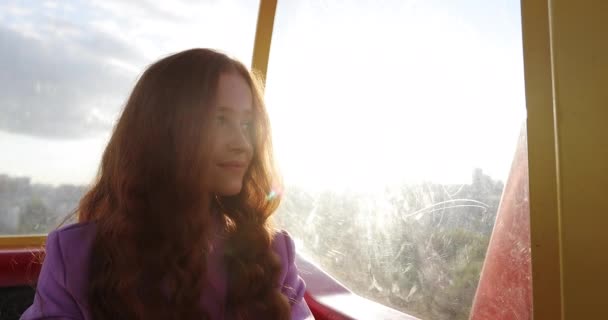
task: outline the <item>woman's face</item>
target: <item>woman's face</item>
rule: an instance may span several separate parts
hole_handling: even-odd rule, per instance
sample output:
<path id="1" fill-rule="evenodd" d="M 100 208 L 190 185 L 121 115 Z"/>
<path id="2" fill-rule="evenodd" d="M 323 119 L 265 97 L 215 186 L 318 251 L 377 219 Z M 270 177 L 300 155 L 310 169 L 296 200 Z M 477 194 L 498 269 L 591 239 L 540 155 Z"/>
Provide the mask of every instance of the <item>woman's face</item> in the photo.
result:
<path id="1" fill-rule="evenodd" d="M 243 178 L 251 161 L 253 153 L 252 139 L 253 101 L 251 89 L 245 79 L 235 72 L 227 72 L 220 75 L 216 97 L 216 104 L 212 107 L 211 118 L 211 147 L 209 177 L 209 192 L 223 196 L 237 195 L 242 188 Z"/>

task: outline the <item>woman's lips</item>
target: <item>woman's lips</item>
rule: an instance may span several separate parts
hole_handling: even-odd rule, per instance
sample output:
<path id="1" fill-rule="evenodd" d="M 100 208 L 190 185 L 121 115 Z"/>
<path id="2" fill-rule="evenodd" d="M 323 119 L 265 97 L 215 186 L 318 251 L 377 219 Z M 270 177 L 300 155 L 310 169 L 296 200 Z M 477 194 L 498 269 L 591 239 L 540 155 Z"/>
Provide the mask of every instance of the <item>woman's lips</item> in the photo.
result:
<path id="1" fill-rule="evenodd" d="M 224 162 L 218 163 L 218 166 L 225 169 L 234 170 L 241 170 L 245 169 L 246 165 L 246 163 L 238 161 L 228 161 Z"/>

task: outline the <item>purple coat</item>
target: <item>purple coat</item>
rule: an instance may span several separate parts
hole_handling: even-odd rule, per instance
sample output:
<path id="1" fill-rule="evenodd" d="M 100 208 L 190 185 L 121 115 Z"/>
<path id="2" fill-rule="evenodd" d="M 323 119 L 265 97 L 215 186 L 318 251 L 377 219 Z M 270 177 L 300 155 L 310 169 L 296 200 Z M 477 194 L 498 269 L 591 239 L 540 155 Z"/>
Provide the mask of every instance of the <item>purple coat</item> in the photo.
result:
<path id="1" fill-rule="evenodd" d="M 46 246 L 46 256 L 38 280 L 34 302 L 21 317 L 22 320 L 47 319 L 77 319 L 88 320 L 92 319 L 87 299 L 87 290 L 89 263 L 92 245 L 95 237 L 95 223 L 80 223 L 64 227 L 48 234 Z M 293 241 L 287 232 L 283 231 L 275 235 L 272 245 L 275 252 L 280 256 L 282 263 L 282 270 L 278 286 L 282 287 L 282 292 L 289 300 L 291 304 L 291 319 L 314 319 L 304 299 L 305 283 L 299 275 L 294 261 L 295 257 L 295 247 Z M 223 308 L 226 294 L 226 274 L 222 264 L 221 254 L 222 250 L 222 243 L 217 237 L 214 241 L 214 249 L 208 257 L 208 285 L 201 294 L 201 304 L 213 319 L 223 319 L 227 317 Z"/>

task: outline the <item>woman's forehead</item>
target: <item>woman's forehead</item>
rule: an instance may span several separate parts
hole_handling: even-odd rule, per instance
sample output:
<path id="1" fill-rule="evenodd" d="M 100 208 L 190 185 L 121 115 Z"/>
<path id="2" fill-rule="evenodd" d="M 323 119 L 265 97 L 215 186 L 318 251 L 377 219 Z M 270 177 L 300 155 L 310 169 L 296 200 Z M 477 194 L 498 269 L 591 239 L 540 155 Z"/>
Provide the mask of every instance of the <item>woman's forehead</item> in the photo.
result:
<path id="1" fill-rule="evenodd" d="M 220 75 L 216 95 L 216 106 L 220 112 L 251 113 L 253 109 L 253 98 L 250 86 L 243 76 L 235 72 L 225 72 Z"/>

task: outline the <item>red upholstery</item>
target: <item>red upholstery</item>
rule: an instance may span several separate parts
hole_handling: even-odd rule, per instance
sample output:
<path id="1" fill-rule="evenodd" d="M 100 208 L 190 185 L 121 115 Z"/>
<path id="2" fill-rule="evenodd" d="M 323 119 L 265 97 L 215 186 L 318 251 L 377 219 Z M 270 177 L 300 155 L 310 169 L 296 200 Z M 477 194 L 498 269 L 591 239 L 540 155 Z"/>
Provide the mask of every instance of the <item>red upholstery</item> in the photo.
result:
<path id="1" fill-rule="evenodd" d="M 298 254 L 296 261 L 300 274 L 306 283 L 307 287 L 307 291 L 305 297 L 306 301 L 317 320 L 369 319 L 387 319 L 416 320 L 417 318 L 390 308 L 379 303 L 361 297 L 353 293 L 320 268 Z"/>
<path id="2" fill-rule="evenodd" d="M 14 249 L 0 250 L 0 287 L 27 286 L 35 284 L 40 270 L 41 264 L 39 262 L 42 251 L 39 247 L 32 249 Z"/>
<path id="3" fill-rule="evenodd" d="M 316 320 L 340 320 L 353 319 L 339 312 L 325 305 L 320 303 L 315 299 L 311 296 L 309 292 L 306 292 L 305 299 L 314 316 Z"/>

